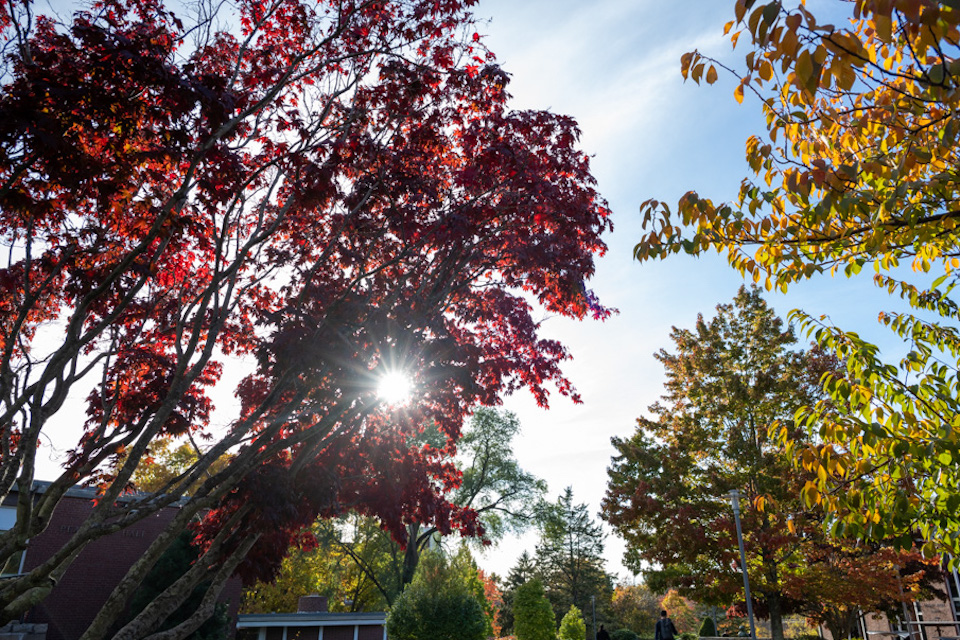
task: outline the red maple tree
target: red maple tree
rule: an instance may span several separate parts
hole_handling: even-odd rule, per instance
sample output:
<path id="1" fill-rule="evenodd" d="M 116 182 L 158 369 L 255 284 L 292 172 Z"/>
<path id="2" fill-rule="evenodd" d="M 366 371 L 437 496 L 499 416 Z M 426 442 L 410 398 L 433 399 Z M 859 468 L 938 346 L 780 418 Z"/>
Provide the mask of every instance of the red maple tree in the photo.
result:
<path id="1" fill-rule="evenodd" d="M 117 587 L 84 638 L 103 638 L 137 584 L 180 530 L 205 513 L 197 532 L 205 555 L 170 589 L 118 632 L 117 638 L 179 638 L 193 631 L 212 608 L 219 586 L 236 570 L 267 575 L 303 524 L 350 509 L 377 516 L 399 538 L 410 520 L 477 535 L 476 517 L 442 499 L 459 478 L 436 449 L 415 443 L 421 425 L 437 424 L 453 447 L 468 410 L 525 387 L 546 405 L 550 388 L 577 397 L 559 366 L 568 355 L 562 344 L 540 338 L 533 305 L 573 318 L 609 315 L 585 286 L 611 223 L 581 150 L 575 121 L 545 112 L 509 110 L 506 76 L 471 27 L 470 0 L 240 0 L 232 15 L 201 2 L 177 17 L 156 0 L 105 0 L 74 14 L 69 25 L 33 15 L 26 0 L 0 6 L 5 52 L 0 114 L 0 223 L 8 261 L 0 270 L 0 490 L 18 495 L 18 523 L 0 536 L 0 561 L 16 553 L 49 523 L 50 514 L 70 487 L 95 484 L 101 494 L 89 517 L 61 550 L 33 572 L 0 584 L 0 617 L 10 619 L 42 599 L 86 543 L 127 526 L 179 500 L 179 514 Z M 66 400 L 88 392 L 84 431 L 58 476 L 40 496 L 31 495 L 41 437 L 55 427 Z M 199 461 L 154 493 L 129 495 L 131 477 L 157 438 L 174 436 L 198 443 Z M 235 391 L 239 406 L 225 428 L 211 425 L 212 397 L 228 358 L 250 369 Z M 404 370 L 414 383 L 415 398 L 403 408 L 389 408 L 376 396 L 377 379 L 391 370 Z M 214 582 L 197 614 L 173 630 L 154 632 L 197 583 Z M 210 469 L 225 454 L 231 464 Z"/>

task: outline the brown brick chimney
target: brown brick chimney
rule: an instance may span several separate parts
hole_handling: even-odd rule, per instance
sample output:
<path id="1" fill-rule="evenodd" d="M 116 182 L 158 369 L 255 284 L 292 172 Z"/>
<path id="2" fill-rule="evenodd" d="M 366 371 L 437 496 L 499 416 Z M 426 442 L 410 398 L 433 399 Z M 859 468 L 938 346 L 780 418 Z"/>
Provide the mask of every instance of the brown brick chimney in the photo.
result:
<path id="1" fill-rule="evenodd" d="M 303 613 L 328 612 L 328 599 L 326 596 L 322 596 L 314 594 L 298 597 L 298 612 Z"/>

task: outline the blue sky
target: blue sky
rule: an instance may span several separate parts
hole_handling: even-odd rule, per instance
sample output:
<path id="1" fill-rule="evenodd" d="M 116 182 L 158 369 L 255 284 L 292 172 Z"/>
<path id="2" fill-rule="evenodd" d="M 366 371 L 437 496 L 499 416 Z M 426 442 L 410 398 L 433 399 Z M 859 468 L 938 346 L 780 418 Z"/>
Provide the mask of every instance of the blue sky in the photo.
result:
<path id="1" fill-rule="evenodd" d="M 599 190 L 609 201 L 616 230 L 607 238 L 609 253 L 600 260 L 593 287 L 605 304 L 618 308 L 621 313 L 605 323 L 549 319 L 544 325 L 546 333 L 565 342 L 575 358 L 566 369 L 583 397 L 582 406 L 557 397 L 548 412 L 537 408 L 530 396 L 522 394 L 506 399 L 505 406 L 518 414 L 525 429 L 514 450 L 523 467 L 548 481 L 552 498 L 570 484 L 576 500 L 598 513 L 612 451 L 610 437 L 631 435 L 637 418 L 662 394 L 663 370 L 652 354 L 669 343 L 670 326 L 690 327 L 700 312 L 709 317 L 717 304 L 730 301 L 743 281 L 718 255 L 701 258 L 677 257 L 661 263 L 638 264 L 630 254 L 640 235 L 639 203 L 651 197 L 674 204 L 683 193 L 692 189 L 717 201 L 732 200 L 748 170 L 743 158 L 746 136 L 764 131 L 758 102 L 748 99 L 738 106 L 732 95 L 735 84 L 728 76 L 713 86 L 684 83 L 679 71 L 681 54 L 695 48 L 734 65 L 747 51 L 733 51 L 721 28 L 733 15 L 733 1 L 703 0 L 598 0 L 588 3 L 565 0 L 482 0 L 475 10 L 486 42 L 513 78 L 510 86 L 515 108 L 541 108 L 571 115 L 581 124 L 583 149 L 592 154 Z M 796 287 L 787 295 L 771 294 L 766 298 L 782 317 L 797 306 L 811 313 L 828 314 L 833 322 L 897 350 L 897 345 L 877 324 L 877 312 L 893 305 L 887 296 L 875 290 L 866 272 L 854 280 L 822 278 Z M 518 539 L 510 538 L 478 559 L 482 567 L 505 575 L 524 548 L 532 552 L 537 538 L 533 533 Z M 620 563 L 624 546 L 611 534 L 607 540 L 608 570 L 630 579 Z M 837 8 L 821 1 L 807 3 L 814 11 Z"/>

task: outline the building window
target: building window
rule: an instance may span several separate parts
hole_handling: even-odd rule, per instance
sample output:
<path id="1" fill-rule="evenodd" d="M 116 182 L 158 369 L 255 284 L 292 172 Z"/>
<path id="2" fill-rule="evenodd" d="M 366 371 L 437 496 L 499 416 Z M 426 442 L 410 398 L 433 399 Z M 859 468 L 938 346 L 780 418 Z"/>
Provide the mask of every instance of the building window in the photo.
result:
<path id="1" fill-rule="evenodd" d="M 0 577 L 5 577 L 14 576 L 22 573 L 25 551 L 19 551 L 10 557 L 0 570 Z M 5 531 L 10 529 L 16 524 L 16 508 L 12 507 L 0 506 L 0 531 Z"/>

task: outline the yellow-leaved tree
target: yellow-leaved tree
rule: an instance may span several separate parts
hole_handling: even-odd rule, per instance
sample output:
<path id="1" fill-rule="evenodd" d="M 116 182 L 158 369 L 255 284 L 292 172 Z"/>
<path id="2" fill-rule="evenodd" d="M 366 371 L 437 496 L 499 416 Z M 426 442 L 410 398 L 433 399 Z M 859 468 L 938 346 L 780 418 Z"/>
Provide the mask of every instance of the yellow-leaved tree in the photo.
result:
<path id="1" fill-rule="evenodd" d="M 695 81 L 716 82 L 719 68 L 738 76 L 734 99 L 757 96 L 766 117 L 766 132 L 746 140 L 746 157 L 754 175 L 743 181 L 737 201 L 719 204 L 690 191 L 674 210 L 655 199 L 643 203 L 644 235 L 634 251 L 639 260 L 660 259 L 677 252 L 725 254 L 731 266 L 770 289 L 786 290 L 793 283 L 827 273 L 853 277 L 867 266 L 877 286 L 909 302 L 909 312 L 882 313 L 879 320 L 906 341 L 905 358 L 886 362 L 875 345 L 822 319 L 795 310 L 791 319 L 846 363 L 846 372 L 823 379 L 829 398 L 797 415 L 812 430 L 812 444 L 791 448 L 797 462 L 818 474 L 802 492 L 808 503 L 820 503 L 832 514 L 835 533 L 883 538 L 898 536 L 905 545 L 916 530 L 926 538 L 925 552 L 960 552 L 960 337 L 955 289 L 960 271 L 960 177 L 958 169 L 960 118 L 960 0 L 837 0 L 835 9 L 846 17 L 829 25 L 800 2 L 736 0 L 733 20 L 724 26 L 734 45 L 747 48 L 743 66 L 729 65 L 694 52 L 682 56 L 682 74 Z"/>

